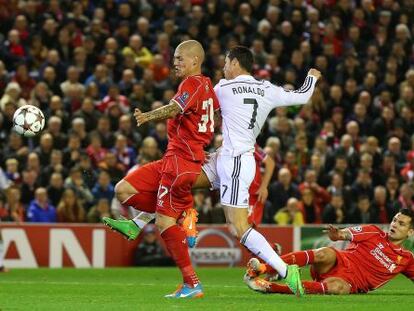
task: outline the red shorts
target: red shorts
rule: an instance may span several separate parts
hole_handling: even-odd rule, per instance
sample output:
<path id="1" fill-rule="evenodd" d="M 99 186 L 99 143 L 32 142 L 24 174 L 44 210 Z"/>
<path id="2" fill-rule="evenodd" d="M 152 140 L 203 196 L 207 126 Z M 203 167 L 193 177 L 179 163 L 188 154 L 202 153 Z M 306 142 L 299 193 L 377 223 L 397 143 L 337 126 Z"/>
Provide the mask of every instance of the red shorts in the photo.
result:
<path id="1" fill-rule="evenodd" d="M 161 160 L 147 164 L 129 173 L 124 179 L 134 187 L 140 194 L 138 209 L 150 212 L 155 212 L 175 218 L 179 218 L 183 211 L 189 208 L 193 207 L 192 186 L 196 180 L 201 171 L 201 163 L 189 161 L 178 156 L 173 155 L 165 157 Z"/>
<path id="2" fill-rule="evenodd" d="M 156 209 L 157 198 L 157 194 L 161 177 L 161 173 L 163 162 L 163 160 L 159 160 L 147 164 L 140 167 L 129 172 L 123 179 L 132 185 L 139 194 L 136 208 L 139 210 L 151 213 L 155 213 Z"/>
<path id="3" fill-rule="evenodd" d="M 335 265 L 329 272 L 321 274 L 317 273 L 311 265 L 311 273 L 312 279 L 316 281 L 321 282 L 326 279 L 333 277 L 342 279 L 348 283 L 351 287 L 351 293 L 356 293 L 360 292 L 359 289 L 358 282 L 356 278 L 357 274 L 352 264 L 348 259 L 345 253 L 336 249 L 332 247 L 330 248 L 336 252 L 336 258 L 337 260 Z"/>
<path id="4" fill-rule="evenodd" d="M 164 156 L 157 204 L 157 212 L 177 219 L 186 209 L 193 207 L 192 187 L 198 176 L 201 172 L 202 162 L 194 162 L 181 158 L 176 155 Z"/>

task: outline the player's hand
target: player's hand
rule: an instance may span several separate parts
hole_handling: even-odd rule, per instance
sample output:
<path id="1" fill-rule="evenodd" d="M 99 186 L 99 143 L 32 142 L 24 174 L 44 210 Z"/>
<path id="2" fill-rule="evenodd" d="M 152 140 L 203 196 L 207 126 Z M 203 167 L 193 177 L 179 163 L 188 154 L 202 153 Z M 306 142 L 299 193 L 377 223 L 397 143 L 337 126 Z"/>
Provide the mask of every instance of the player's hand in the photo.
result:
<path id="1" fill-rule="evenodd" d="M 337 228 L 330 224 L 328 226 L 323 232 L 328 234 L 328 236 L 332 241 L 336 241 L 341 239 L 341 234 L 340 229 Z"/>
<path id="2" fill-rule="evenodd" d="M 268 196 L 268 191 L 267 187 L 262 186 L 261 185 L 256 193 L 258 196 L 258 201 L 263 204 L 265 203 Z"/>
<path id="3" fill-rule="evenodd" d="M 317 78 L 318 81 L 321 77 L 322 76 L 320 71 L 314 68 L 312 68 L 308 71 L 308 75 L 311 75 Z"/>
<path id="4" fill-rule="evenodd" d="M 148 121 L 146 117 L 145 113 L 143 113 L 137 108 L 135 108 L 134 114 L 135 120 L 136 118 L 137 125 L 138 127 L 147 122 Z"/>

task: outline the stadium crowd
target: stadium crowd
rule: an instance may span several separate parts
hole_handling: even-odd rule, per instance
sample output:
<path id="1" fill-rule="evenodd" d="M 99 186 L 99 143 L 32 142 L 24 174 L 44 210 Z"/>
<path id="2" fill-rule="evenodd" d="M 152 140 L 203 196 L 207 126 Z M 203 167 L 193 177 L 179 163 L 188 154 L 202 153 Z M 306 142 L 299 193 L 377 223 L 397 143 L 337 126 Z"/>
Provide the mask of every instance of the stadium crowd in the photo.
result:
<path id="1" fill-rule="evenodd" d="M 195 39 L 201 42 L 206 50 L 205 73 L 216 83 L 221 79 L 226 49 L 239 44 L 250 47 L 255 57 L 254 75 L 259 79 L 266 79 L 290 89 L 300 87 L 311 65 L 321 71 L 323 76 L 309 104 L 275 111 L 270 117 L 257 142 L 277 164 L 270 187 L 263 218 L 263 223 L 388 223 L 401 207 L 414 208 L 414 2 L 407 0 L 307 0 L 249 0 L 196 0 L 168 1 L 122 0 L 40 1 L 0 0 L 0 217 L 1 221 L 36 222 L 99 222 L 102 216 L 129 216 L 114 199 L 114 186 L 130 169 L 160 158 L 167 145 L 166 122 L 136 128 L 132 114 L 135 108 L 148 111 L 168 103 L 174 94 L 178 83 L 170 68 L 174 49 L 182 40 Z M 46 115 L 46 128 L 38 137 L 27 139 L 12 132 L 14 110 L 25 104 L 37 105 Z M 223 222 L 224 218 L 213 194 L 198 190 L 194 198 L 201 222 Z M 220 146 L 222 138 L 218 131 L 211 145 L 211 151 Z"/>

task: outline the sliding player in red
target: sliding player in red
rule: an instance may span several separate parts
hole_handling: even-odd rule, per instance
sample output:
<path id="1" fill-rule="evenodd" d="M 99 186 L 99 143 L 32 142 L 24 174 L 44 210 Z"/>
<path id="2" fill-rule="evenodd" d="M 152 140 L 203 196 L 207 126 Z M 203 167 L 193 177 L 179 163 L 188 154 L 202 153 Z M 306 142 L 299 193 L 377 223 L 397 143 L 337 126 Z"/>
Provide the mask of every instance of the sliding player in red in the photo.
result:
<path id="1" fill-rule="evenodd" d="M 300 266 L 311 265 L 311 275 L 314 281 L 302 281 L 303 286 L 307 294 L 345 294 L 366 293 L 382 286 L 400 273 L 414 281 L 414 257 L 411 252 L 402 248 L 402 244 L 406 239 L 414 234 L 414 214 L 412 210 L 402 209 L 394 217 L 387 233 L 374 225 L 358 226 L 340 230 L 330 225 L 326 231 L 331 241 L 344 240 L 350 241 L 350 245 L 344 250 L 339 250 L 332 247 L 324 247 L 319 249 L 295 252 L 287 254 L 281 257 L 287 264 L 296 264 Z M 265 293 L 271 293 L 292 294 L 291 290 L 285 285 L 267 281 L 258 275 L 273 272 L 269 265 L 261 264 L 255 257 L 249 261 L 245 281 L 251 289 Z"/>

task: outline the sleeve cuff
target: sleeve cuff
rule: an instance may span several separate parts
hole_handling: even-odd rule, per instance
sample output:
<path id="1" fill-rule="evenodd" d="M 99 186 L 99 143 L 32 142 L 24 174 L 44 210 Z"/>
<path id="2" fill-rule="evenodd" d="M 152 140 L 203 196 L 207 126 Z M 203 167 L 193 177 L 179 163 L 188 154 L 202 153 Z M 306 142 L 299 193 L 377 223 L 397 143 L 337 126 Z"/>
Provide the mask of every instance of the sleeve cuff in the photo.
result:
<path id="1" fill-rule="evenodd" d="M 172 102 L 176 104 L 180 107 L 181 111 L 182 114 L 184 112 L 184 108 L 186 107 L 182 107 L 180 103 L 176 100 L 174 98 L 169 101 Z"/>

